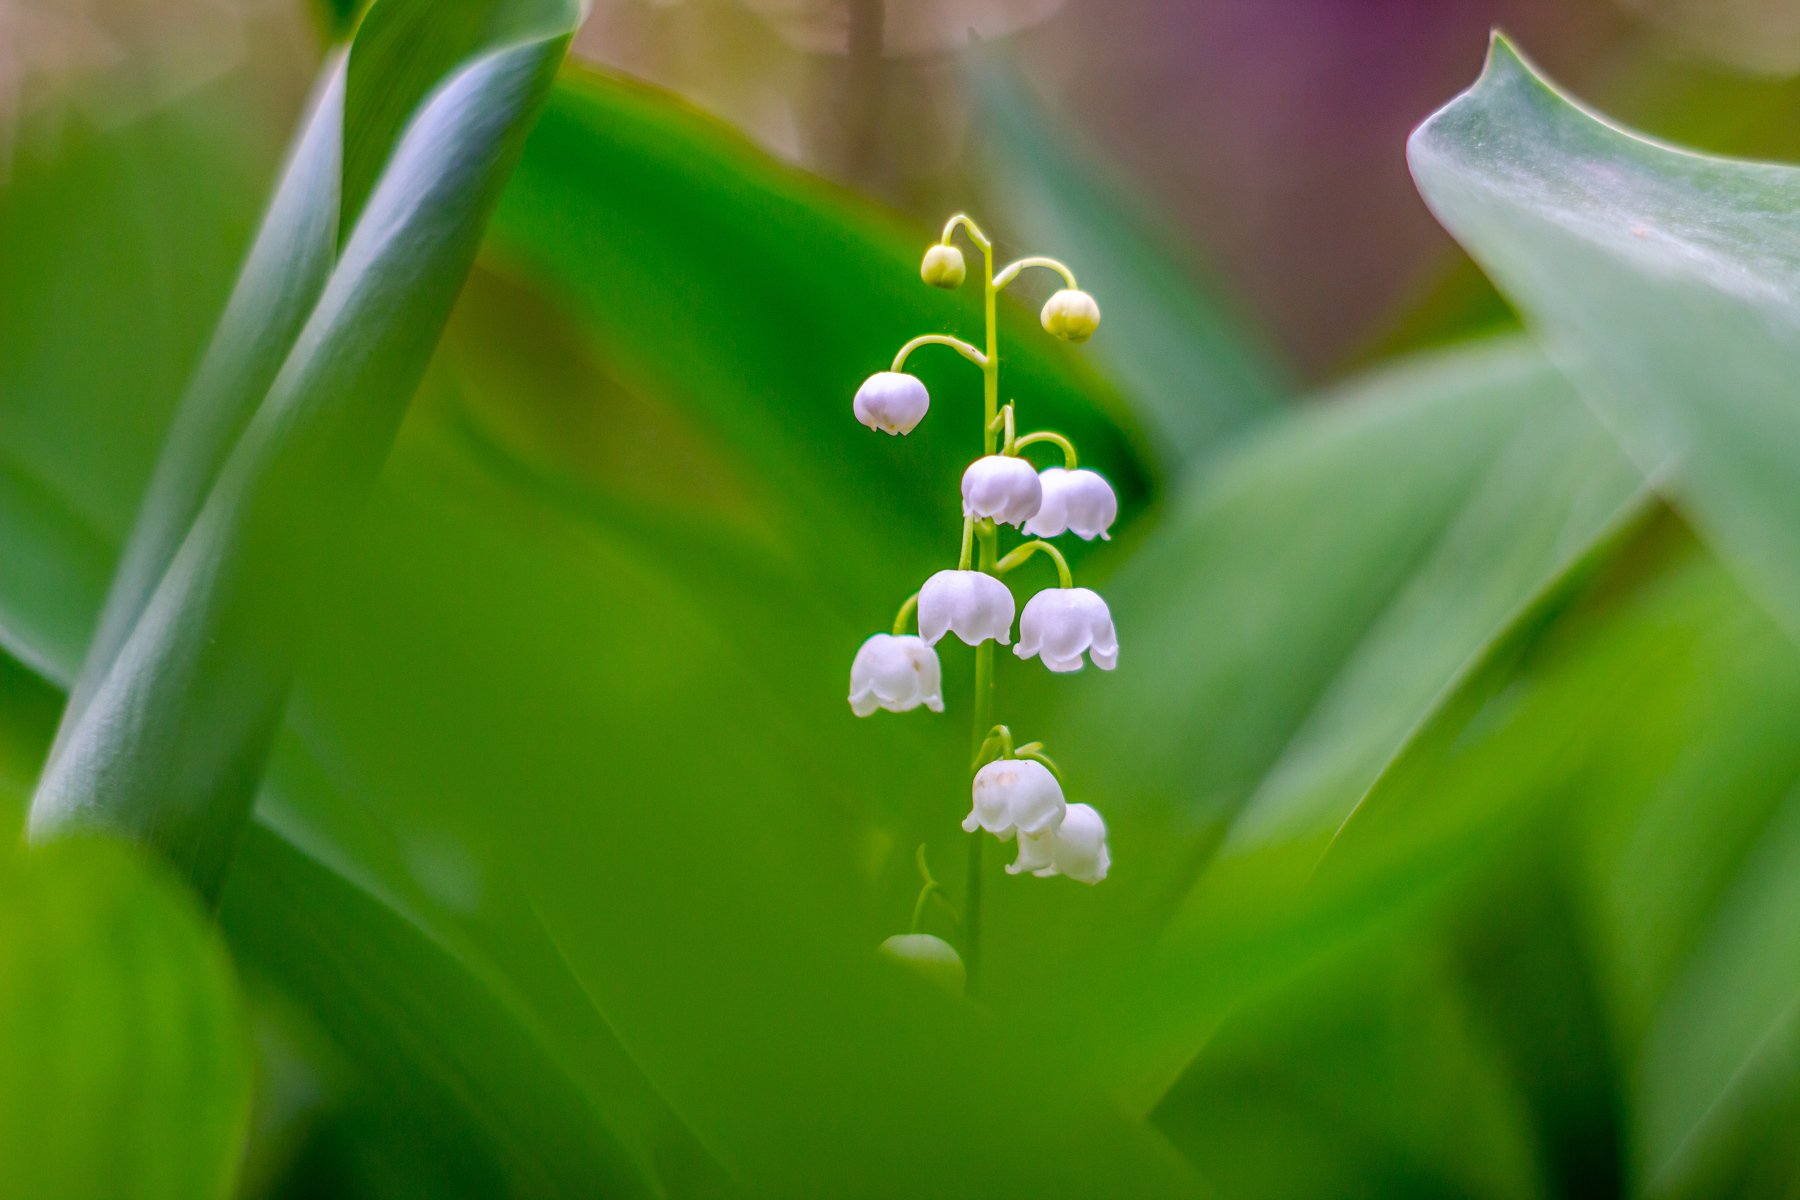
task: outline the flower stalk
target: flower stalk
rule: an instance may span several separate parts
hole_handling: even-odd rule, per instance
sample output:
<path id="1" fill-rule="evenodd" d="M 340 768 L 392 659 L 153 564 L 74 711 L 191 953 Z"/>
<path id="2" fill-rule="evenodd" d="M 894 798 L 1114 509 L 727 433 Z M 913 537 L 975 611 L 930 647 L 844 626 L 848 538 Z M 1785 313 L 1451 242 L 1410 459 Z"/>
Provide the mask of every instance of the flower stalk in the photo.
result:
<path id="1" fill-rule="evenodd" d="M 1074 443 L 1048 429 L 1019 434 L 1017 400 L 1001 405 L 998 295 L 1031 267 L 1053 272 L 1065 284 L 1044 303 L 1040 321 L 1047 332 L 1068 342 L 1086 341 L 1099 325 L 1099 308 L 1066 265 L 1052 258 L 1028 256 L 995 271 L 992 241 L 970 217 L 953 215 L 922 261 L 920 276 L 930 286 L 953 290 L 968 278 L 968 263 L 954 242 L 958 230 L 979 253 L 984 335 L 981 347 L 947 334 L 925 334 L 903 343 L 888 370 L 870 377 L 857 392 L 853 410 L 872 429 L 905 436 L 925 418 L 930 403 L 923 384 L 904 370 L 911 354 L 925 346 L 944 345 L 981 370 L 983 391 L 982 454 L 963 472 L 961 541 L 955 569 L 939 570 L 902 604 L 891 634 L 876 634 L 865 643 L 852 668 L 851 704 L 857 715 L 922 707 L 942 712 L 936 645 L 950 632 L 974 648 L 970 811 L 962 826 L 969 833 L 955 979 L 974 995 L 981 977 L 984 833 L 1019 846 L 1007 874 L 1063 875 L 1091 884 L 1104 879 L 1109 863 L 1104 823 L 1090 806 L 1065 802 L 1063 773 L 1037 741 L 1015 747 L 1010 730 L 996 723 L 996 645 L 1011 645 L 1017 602 L 1002 578 L 1036 554 L 1046 555 L 1057 569 L 1058 585 L 1033 595 L 1019 618 L 1019 658 L 1038 657 L 1052 673 L 1079 670 L 1087 658 L 1104 671 L 1116 666 L 1117 640 L 1105 602 L 1089 589 L 1076 587 L 1070 563 L 1048 539 L 1070 531 L 1085 539 L 1106 536 L 1117 514 L 1117 498 L 1100 474 L 1080 468 Z M 911 931 L 883 943 L 889 956 L 946 969 L 956 950 L 917 929 L 932 896 L 949 901 L 926 867 L 921 847 L 918 866 L 925 884 L 916 903 Z M 1027 446 L 1055 445 L 1064 464 L 1039 471 L 1022 457 Z M 1002 555 L 1001 528 L 1010 524 L 1031 536 Z M 917 637 L 904 634 L 909 618 L 917 620 Z"/>

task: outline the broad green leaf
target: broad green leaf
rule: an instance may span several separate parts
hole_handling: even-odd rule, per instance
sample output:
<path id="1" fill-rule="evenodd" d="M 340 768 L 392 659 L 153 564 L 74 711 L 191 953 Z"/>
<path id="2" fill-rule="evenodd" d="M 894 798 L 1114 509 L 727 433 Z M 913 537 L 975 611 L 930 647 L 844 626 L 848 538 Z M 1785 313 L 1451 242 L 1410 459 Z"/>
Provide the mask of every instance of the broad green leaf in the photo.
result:
<path id="1" fill-rule="evenodd" d="M 1637 1184 L 1659 1194 L 1687 1191 L 1697 1170 L 1721 1170 L 1719 1138 L 1742 1126 L 1716 1120 L 1722 1100 L 1760 1110 L 1791 1086 L 1757 1074 L 1764 1051 L 1781 1045 L 1786 1012 L 1800 989 L 1800 972 L 1773 933 L 1783 896 L 1767 866 L 1786 844 L 1784 813 L 1800 771 L 1800 656 L 1771 619 L 1677 521 L 1663 513 L 1624 529 L 1613 552 L 1591 556 L 1527 611 L 1422 728 L 1343 827 L 1316 880 L 1325 896 L 1380 887 L 1422 891 L 1484 859 L 1509 835 L 1561 836 L 1577 845 L 1589 926 L 1595 930 L 1609 1020 L 1633 1094 L 1632 1158 Z"/>
<path id="2" fill-rule="evenodd" d="M 1103 585 L 1122 635 L 1121 667 L 1110 677 L 1076 678 L 1060 708 L 1018 728 L 1022 736 L 1047 735 L 1074 793 L 1103 810 L 1112 835 L 1115 871 L 1102 889 L 1012 887 L 995 892 L 995 973 L 1028 994 L 1073 992 L 1089 1014 L 1131 1005 L 1130 1024 L 1082 1020 L 1097 1030 L 1095 1067 L 1148 1106 L 1234 999 L 1364 918 L 1314 907 L 1301 887 L 1340 822 L 1443 691 L 1524 602 L 1603 530 L 1641 485 L 1561 379 L 1529 346 L 1514 342 L 1443 354 L 1373 376 L 1212 465 Z M 1058 930 L 1053 945 L 1031 932 L 1044 923 Z"/>
<path id="3" fill-rule="evenodd" d="M 1188 461 L 1209 455 L 1223 439 L 1272 415 L 1293 390 L 1267 346 L 1198 283 L 1192 267 L 1181 259 L 1180 242 L 1063 131 L 1068 124 L 1045 106 L 1016 68 L 996 48 L 974 57 L 971 69 L 975 123 L 973 137 L 985 200 L 1007 220 L 1006 255 L 1047 254 L 1064 260 L 1101 305 L 1105 321 L 1090 350 L 1118 383 L 1142 421 L 1150 459 L 1177 474 Z"/>
<path id="4" fill-rule="evenodd" d="M 646 1193 L 655 1168 L 647 1161 L 630 1161 L 609 1127 L 624 1115 L 622 1105 L 600 1110 L 532 1027 L 532 1020 L 429 935 L 262 826 L 253 826 L 241 847 L 242 860 L 221 904 L 225 930 L 246 969 L 264 972 L 312 1014 L 347 1059 L 361 1067 L 360 1083 L 383 1107 L 412 1115 L 428 1133 L 436 1155 L 458 1158 L 490 1155 L 516 1194 L 539 1196 L 635 1195 Z"/>
<path id="5" fill-rule="evenodd" d="M 1693 155 L 1637 137 L 1578 107 L 1531 71 L 1503 39 L 1496 39 L 1484 74 L 1473 87 L 1422 125 L 1409 142 L 1410 163 L 1426 202 L 1540 332 L 1630 455 L 1686 513 L 1786 627 L 1800 635 L 1800 417 L 1790 384 L 1800 360 L 1800 233 L 1794 218 L 1800 175 L 1791 168 Z"/>
<path id="6" fill-rule="evenodd" d="M 156 864 L 146 864 L 129 848 L 96 840 L 8 854 L 0 864 L 0 1173 L 9 1194 L 75 1200 L 222 1200 L 232 1194 L 247 1122 L 252 1073 L 249 1039 L 230 962 L 193 898 Z"/>
<path id="7" fill-rule="evenodd" d="M 1237 1010 L 1157 1108 L 1152 1118 L 1194 1162 L 1212 1165 L 1221 1195 L 1280 1198 L 1398 1195 L 1527 1196 L 1541 1193 L 1528 1113 L 1499 1053 L 1472 1011 L 1477 1001 L 1456 986 L 1454 961 L 1408 920 L 1373 947 L 1362 947 L 1306 974 L 1302 981 Z"/>
<path id="8" fill-rule="evenodd" d="M 205 500 L 146 597 L 120 592 L 120 605 L 141 608 L 113 655 L 105 644 L 74 700 L 34 803 L 31 831 L 39 839 L 82 826 L 122 830 L 159 848 L 207 893 L 215 893 L 254 791 L 286 694 L 296 639 L 307 623 L 308 591 L 333 560 L 346 523 L 376 473 L 475 252 L 483 225 L 566 44 L 566 28 L 493 49 L 456 70 L 412 119 L 264 397 L 255 401 L 256 354 L 241 369 L 249 393 L 202 385 L 191 402 L 228 415 L 255 409 L 207 487 L 204 460 L 195 466 Z M 324 98 L 298 154 L 301 165 L 335 109 L 330 70 Z M 287 210 L 278 202 L 264 247 L 285 241 Z M 229 417 L 207 424 L 198 440 L 217 448 Z M 320 227 L 302 222 L 305 260 L 316 254 Z M 235 332 L 231 314 L 263 306 L 253 295 L 228 311 L 225 332 Z M 308 167 L 294 187 L 322 188 L 321 177 Z M 143 526 L 159 548 L 164 527 L 154 515 Z M 253 293 L 263 271 L 255 256 L 245 277 Z M 294 314 L 303 306 L 277 303 L 271 309 Z"/>

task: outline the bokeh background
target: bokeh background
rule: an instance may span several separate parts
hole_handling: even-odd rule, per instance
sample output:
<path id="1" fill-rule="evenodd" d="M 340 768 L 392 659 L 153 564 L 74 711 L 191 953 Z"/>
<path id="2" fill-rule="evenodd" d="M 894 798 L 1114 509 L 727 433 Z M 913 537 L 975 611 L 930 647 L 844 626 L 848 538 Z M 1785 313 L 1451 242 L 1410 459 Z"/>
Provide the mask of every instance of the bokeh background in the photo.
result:
<path id="1" fill-rule="evenodd" d="M 532 140 L 341 574 L 333 574 L 221 919 L 254 1032 L 257 1096 L 240 1190 L 247 1196 L 578 1195 L 619 1136 L 669 1195 L 729 1195 L 734 1168 L 781 1196 L 828 1178 L 846 1194 L 938 1194 L 1029 1168 L 1084 1194 L 1181 1194 L 1191 1168 L 1228 1196 L 1791 1194 L 1800 1090 L 1786 938 L 1800 657 L 1677 509 L 1642 501 L 1642 475 L 1419 199 L 1403 150 L 1409 130 L 1475 78 L 1497 25 L 1584 103 L 1662 138 L 1733 155 L 1800 159 L 1800 14 L 1776 0 L 595 0 L 565 79 Z M 328 46 L 353 6 L 286 0 L 0 0 L 0 789 L 21 810 L 175 401 L 203 351 Z M 903 442 L 869 438 L 847 418 L 849 391 L 907 335 L 969 317 L 917 283 L 912 258 L 952 210 L 978 213 L 1007 253 L 1060 253 L 1100 295 L 1109 326 L 1080 354 L 1047 343 L 1023 308 L 1009 318 L 1009 378 L 1115 479 L 1126 511 L 1114 543 L 1074 549 L 1121 615 L 1127 664 L 1018 704 L 1114 821 L 1118 874 L 1096 891 L 992 878 L 990 1009 L 910 990 L 870 950 L 911 908 L 915 845 L 956 877 L 963 727 L 846 717 L 840 687 L 852 648 L 934 564 L 956 522 L 919 501 L 950 490 L 968 449 L 947 413 Z M 1408 821 L 1375 816 L 1344 876 L 1310 877 L 1339 824 L 1375 785 Z M 1016 1011 L 1080 1026 L 1049 1053 L 995 1032 Z M 943 399 L 961 378 L 941 361 L 919 369 Z M 1034 694 L 1021 665 L 1002 658 L 1005 695 Z M 994 1147 L 972 1112 L 1029 1136 Z M 950 694 L 967 693 L 967 656 L 946 659 Z"/>
<path id="2" fill-rule="evenodd" d="M 1303 379 L 1318 382 L 1409 342 L 1507 319 L 1417 197 L 1401 153 L 1407 131 L 1472 77 L 1493 27 L 1512 32 L 1551 76 L 1624 124 L 1694 147 L 1750 157 L 1791 157 L 1800 140 L 1789 117 L 1800 63 L 1800 17 L 1778 0 L 1181 0 L 1085 3 L 1080 0 L 598 0 L 575 42 L 575 56 L 661 84 L 743 130 L 772 152 L 928 223 L 966 204 L 983 170 L 984 135 L 970 109 L 969 66 L 985 53 L 1011 62 L 1104 174 L 1171 234 L 1171 249 L 1240 306 L 1243 321 L 1278 345 Z M 116 121 L 229 72 L 255 69 L 263 112 L 241 114 L 248 130 L 280 131 L 304 98 L 320 32 L 300 5 L 273 0 L 7 0 L 0 13 L 0 131 L 34 119 Z"/>

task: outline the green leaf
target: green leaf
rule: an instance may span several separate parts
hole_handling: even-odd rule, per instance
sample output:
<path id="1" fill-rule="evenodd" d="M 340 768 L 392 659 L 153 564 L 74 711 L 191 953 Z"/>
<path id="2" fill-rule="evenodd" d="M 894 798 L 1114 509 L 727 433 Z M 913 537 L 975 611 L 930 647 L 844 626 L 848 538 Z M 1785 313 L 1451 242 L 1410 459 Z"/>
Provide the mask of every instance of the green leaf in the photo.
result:
<path id="1" fill-rule="evenodd" d="M 1773 823 L 1800 777 L 1800 654 L 1732 576 L 1671 515 L 1656 511 L 1586 558 L 1518 620 L 1396 759 L 1342 830 L 1317 879 L 1324 895 L 1384 887 L 1424 891 L 1492 856 L 1504 839 L 1537 831 L 1577 840 L 1588 900 L 1582 922 L 1597 930 L 1609 1018 L 1635 1088 L 1634 1169 L 1639 1185 L 1664 1193 L 1719 1151 L 1715 1108 L 1725 1094 L 1769 1096 L 1769 1079 L 1747 1079 L 1800 984 L 1791 956 L 1770 958 L 1774 912 L 1781 898 L 1764 866 L 1785 844 L 1785 821 Z"/>
<path id="2" fill-rule="evenodd" d="M 252 1071 L 249 1039 L 230 963 L 213 931 L 186 891 L 127 848 L 105 842 L 77 842 L 9 856 L 0 865 L 0 1171 L 11 1194 L 82 1200 L 182 1200 L 231 1196 L 248 1118 Z"/>
<path id="3" fill-rule="evenodd" d="M 1082 1027 L 1096 1029 L 1094 1068 L 1148 1107 L 1236 998 L 1369 920 L 1369 912 L 1315 907 L 1302 886 L 1340 822 L 1446 688 L 1540 587 L 1602 532 L 1642 485 L 1562 380 L 1527 344 L 1509 342 L 1431 357 L 1370 377 L 1211 465 L 1103 588 L 1124 643 L 1118 672 L 1061 688 L 1067 702 L 1017 731 L 1048 738 L 1074 790 L 1106 814 L 1117 868 L 1105 887 L 1087 891 L 1006 888 L 995 895 L 994 974 L 1027 995 L 1072 993 Z M 1128 1024 L 1098 1018 L 1124 1004 L 1135 1014 Z M 1055 928 L 1053 944 L 1032 929 Z"/>
<path id="4" fill-rule="evenodd" d="M 116 633 L 117 649 L 103 639 L 77 688 L 34 804 L 31 831 L 36 839 L 91 826 L 123 831 L 159 848 L 207 894 L 215 893 L 246 813 L 286 696 L 296 640 L 311 607 L 308 591 L 328 568 L 344 526 L 368 489 L 470 265 L 483 225 L 566 44 L 567 30 L 491 49 L 455 71 L 413 117 L 309 312 L 304 282 L 271 301 L 259 288 L 294 251 L 302 264 L 321 261 L 321 195 L 328 196 L 337 84 L 330 68 L 319 104 L 267 225 L 237 295 L 185 411 L 198 423 L 175 428 L 170 476 L 186 501 L 205 497 L 177 541 L 170 538 L 187 505 L 147 508 L 143 576 L 125 576 L 101 633 Z M 295 333 L 257 323 L 269 312 L 302 324 Z M 262 398 L 257 393 L 274 360 L 281 363 Z M 244 349 L 266 333 L 275 344 Z"/>
<path id="5" fill-rule="evenodd" d="M 1007 253 L 1045 253 L 1066 261 L 1101 305 L 1105 321 L 1089 350 L 1117 381 L 1143 422 L 1151 459 L 1172 473 L 1215 450 L 1224 439 L 1273 415 L 1294 388 L 1261 337 L 1255 336 L 1199 283 L 1178 250 L 1180 241 L 1066 133 L 1067 123 L 1049 109 L 998 47 L 975 56 L 971 67 L 976 139 L 986 201 L 1007 220 Z"/>
<path id="6" fill-rule="evenodd" d="M 407 1113 L 421 1122 L 436 1155 L 456 1158 L 480 1146 L 498 1162 L 512 1189 L 533 1196 L 653 1195 L 655 1169 L 647 1159 L 630 1158 L 613 1127 L 630 1112 L 615 1096 L 588 1096 L 519 1004 L 469 969 L 467 952 L 457 955 L 394 911 L 261 826 L 252 826 L 221 906 L 225 930 L 246 968 L 266 973 L 319 1021 L 334 1044 L 360 1069 L 360 1082 L 384 1109 Z M 680 1129 L 658 1130 L 666 1140 Z"/>
<path id="7" fill-rule="evenodd" d="M 1435 213 L 1538 329 L 1555 355 L 1572 369 L 1586 397 L 1640 467 L 1672 498 L 1784 625 L 1800 637 L 1800 406 L 1792 402 L 1791 385 L 1800 357 L 1800 246 L 1793 215 L 1800 192 L 1800 174 L 1791 168 L 1693 155 L 1631 135 L 1577 106 L 1532 72 L 1503 39 L 1496 39 L 1481 80 L 1419 128 L 1409 144 L 1409 159 L 1421 191 Z"/>

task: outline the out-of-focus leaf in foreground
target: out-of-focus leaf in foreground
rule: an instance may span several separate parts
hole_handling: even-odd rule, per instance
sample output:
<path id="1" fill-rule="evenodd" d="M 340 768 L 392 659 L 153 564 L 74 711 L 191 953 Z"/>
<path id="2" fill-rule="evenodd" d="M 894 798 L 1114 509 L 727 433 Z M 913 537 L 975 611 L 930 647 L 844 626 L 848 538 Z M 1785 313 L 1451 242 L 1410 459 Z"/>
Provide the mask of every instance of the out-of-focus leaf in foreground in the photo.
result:
<path id="1" fill-rule="evenodd" d="M 1792 394 L 1800 357 L 1800 170 L 1691 154 L 1635 136 L 1585 111 L 1533 73 L 1504 39 L 1496 38 L 1481 80 L 1417 129 L 1409 144 L 1409 160 L 1421 191 L 1432 210 L 1530 320 L 1635 461 L 1662 485 L 1791 632 L 1800 638 L 1800 408 Z"/>
<path id="2" fill-rule="evenodd" d="M 8 853 L 0 863 L 0 1176 L 9 1195 L 92 1200 L 219 1200 L 233 1193 L 248 1116 L 252 1074 L 250 1044 L 230 960 L 197 904 L 158 864 L 145 863 L 130 847 L 78 839 L 55 847 Z"/>
<path id="3" fill-rule="evenodd" d="M 573 4 L 425 6 L 385 0 L 366 15 L 348 55 L 328 64 L 310 117 L 209 352 L 184 399 L 34 800 L 30 829 L 36 839 L 87 826 L 123 831 L 158 848 L 206 893 L 215 895 L 263 768 L 317 586 L 382 460 L 474 255 L 486 219 L 567 43 L 575 17 Z M 414 54 L 405 34 L 429 8 L 439 54 Z M 364 40 L 400 59 L 405 70 L 367 65 Z M 360 191 L 370 161 L 383 163 L 366 205 Z M 445 15 L 472 18 L 466 31 Z M 406 124 L 386 155 L 390 131 Z M 416 111 L 405 105 L 431 89 Z"/>

